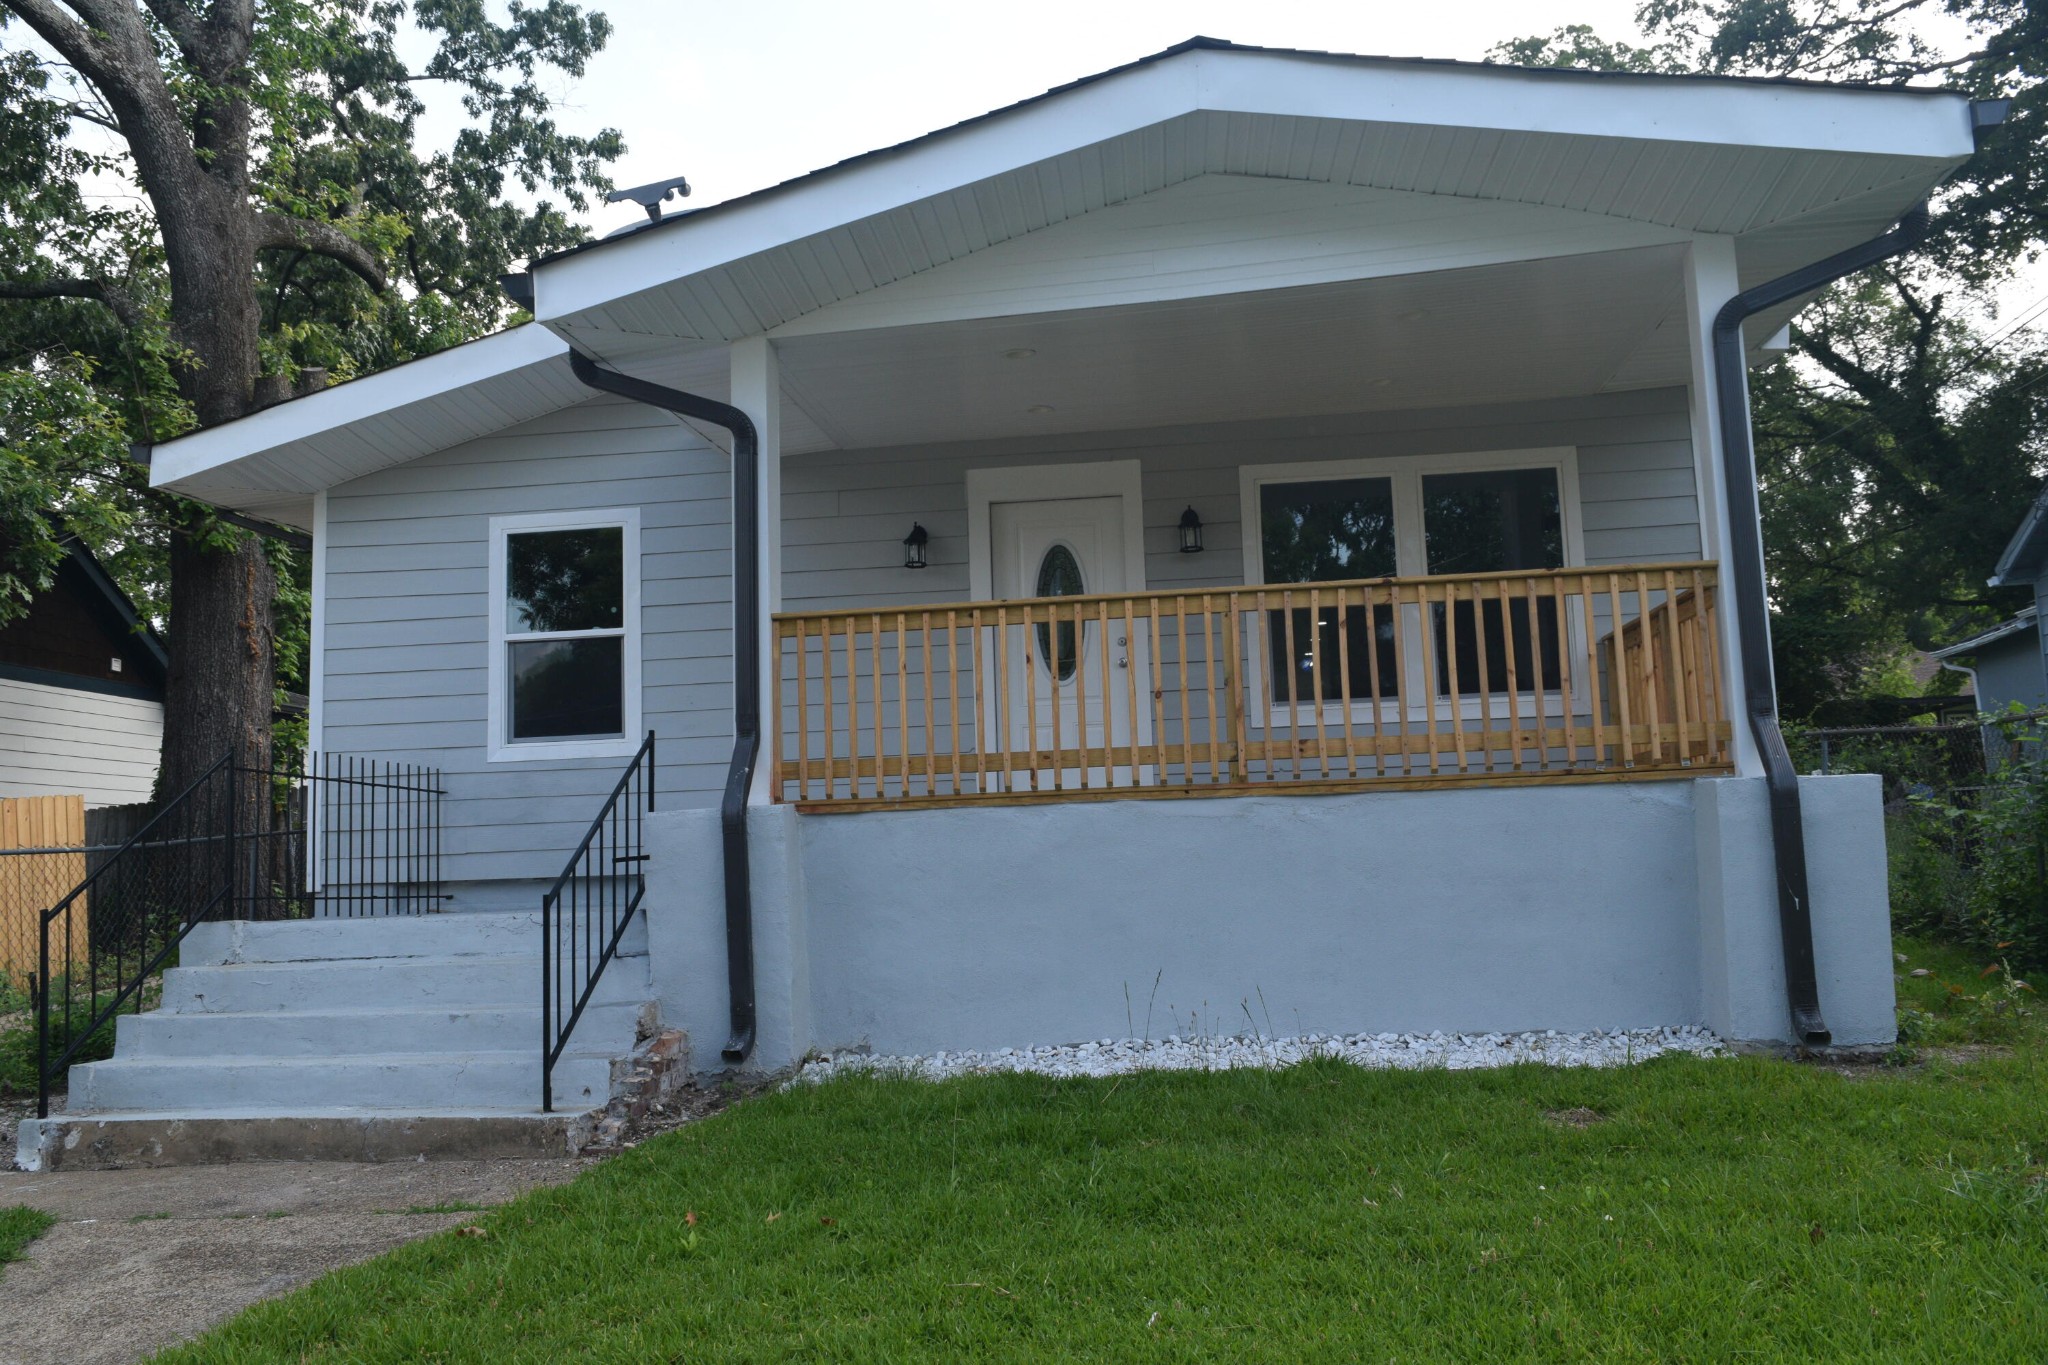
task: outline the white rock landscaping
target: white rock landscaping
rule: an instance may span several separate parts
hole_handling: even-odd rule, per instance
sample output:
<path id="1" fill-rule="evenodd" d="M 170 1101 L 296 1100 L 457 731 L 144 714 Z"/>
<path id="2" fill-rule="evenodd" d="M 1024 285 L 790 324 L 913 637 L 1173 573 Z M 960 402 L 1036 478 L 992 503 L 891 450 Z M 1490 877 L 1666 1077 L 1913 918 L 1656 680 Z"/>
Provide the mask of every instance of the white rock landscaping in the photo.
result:
<path id="1" fill-rule="evenodd" d="M 985 1051 L 943 1051 L 923 1056 L 888 1056 L 848 1051 L 829 1053 L 805 1062 L 797 1078 L 814 1083 L 850 1073 L 873 1073 L 939 1080 L 965 1075 L 1017 1072 L 1056 1077 L 1106 1077 L 1144 1071 L 1224 1070 L 1245 1067 L 1283 1068 L 1317 1057 L 1334 1057 L 1368 1068 L 1459 1070 L 1530 1063 L 1558 1066 L 1621 1066 L 1675 1052 L 1706 1057 L 1728 1055 L 1719 1037 L 1697 1026 L 1677 1026 L 1642 1030 L 1460 1034 L 1411 1034 L 1307 1035 L 1283 1038 L 1170 1036 L 1162 1040 L 1102 1040 L 1067 1045 Z"/>

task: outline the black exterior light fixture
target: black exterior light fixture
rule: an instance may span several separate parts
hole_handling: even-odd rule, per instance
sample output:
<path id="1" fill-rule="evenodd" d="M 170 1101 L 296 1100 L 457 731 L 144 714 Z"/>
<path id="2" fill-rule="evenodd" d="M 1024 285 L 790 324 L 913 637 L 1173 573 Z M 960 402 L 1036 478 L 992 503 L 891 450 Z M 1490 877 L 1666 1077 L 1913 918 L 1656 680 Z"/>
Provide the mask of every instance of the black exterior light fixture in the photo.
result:
<path id="1" fill-rule="evenodd" d="M 1180 552 L 1185 554 L 1200 553 L 1203 549 L 1203 523 L 1190 504 L 1181 516 L 1178 525 Z"/>
<path id="2" fill-rule="evenodd" d="M 908 569 L 921 570 L 927 567 L 927 547 L 930 535 L 922 525 L 914 522 L 912 530 L 904 539 L 902 543 L 905 548 L 904 568 Z"/>

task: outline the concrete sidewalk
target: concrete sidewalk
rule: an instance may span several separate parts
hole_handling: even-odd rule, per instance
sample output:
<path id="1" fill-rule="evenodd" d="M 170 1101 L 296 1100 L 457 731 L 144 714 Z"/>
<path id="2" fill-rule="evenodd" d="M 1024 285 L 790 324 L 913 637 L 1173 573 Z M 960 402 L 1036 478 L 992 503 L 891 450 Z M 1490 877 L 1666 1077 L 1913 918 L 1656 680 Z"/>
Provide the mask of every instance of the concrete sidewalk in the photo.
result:
<path id="1" fill-rule="evenodd" d="M 61 1221 L 28 1249 L 26 1259 L 0 1269 L 0 1365 L 124 1365 L 198 1333 L 250 1304 L 409 1241 L 475 1219 L 474 1207 L 501 1204 L 527 1189 L 566 1181 L 594 1164 L 593 1160 L 441 1161 L 366 1165 L 335 1163 L 247 1163 L 152 1170 L 0 1172 L 0 1205 L 43 1208 Z"/>

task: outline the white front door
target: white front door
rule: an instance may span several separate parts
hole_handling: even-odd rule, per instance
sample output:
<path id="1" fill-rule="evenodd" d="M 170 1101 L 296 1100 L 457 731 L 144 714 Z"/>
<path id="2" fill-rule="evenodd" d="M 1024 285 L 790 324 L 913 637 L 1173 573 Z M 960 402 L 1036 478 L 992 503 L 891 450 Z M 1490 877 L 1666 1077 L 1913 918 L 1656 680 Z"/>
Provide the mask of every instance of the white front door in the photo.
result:
<path id="1" fill-rule="evenodd" d="M 1014 629 L 1007 649 L 1006 714 L 990 728 L 1012 755 L 1040 755 L 1037 773 L 1018 772 L 1018 787 L 1103 785 L 1104 758 L 1083 763 L 1081 749 L 1101 751 L 1149 743 L 1149 661 L 1142 644 L 1124 624 L 1121 605 L 1110 606 L 1106 629 L 1098 607 L 1082 604 L 1078 628 L 1063 610 L 1057 628 L 1040 620 L 1028 630 Z M 989 562 L 994 595 L 999 601 L 1127 592 L 1142 587 L 1128 582 L 1123 498 L 1107 496 L 989 503 Z M 1112 765 L 1117 784 L 1131 782 L 1129 761 Z M 1135 717 L 1130 704 L 1135 687 L 1141 698 Z"/>

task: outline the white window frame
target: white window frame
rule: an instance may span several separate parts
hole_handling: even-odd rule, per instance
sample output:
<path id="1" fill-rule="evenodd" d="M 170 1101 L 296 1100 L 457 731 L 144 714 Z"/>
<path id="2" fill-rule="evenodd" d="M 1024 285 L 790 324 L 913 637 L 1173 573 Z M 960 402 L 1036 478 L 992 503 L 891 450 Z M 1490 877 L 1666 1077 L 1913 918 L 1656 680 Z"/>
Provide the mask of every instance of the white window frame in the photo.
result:
<path id="1" fill-rule="evenodd" d="M 1239 466 L 1244 583 L 1264 587 L 1262 485 L 1378 478 L 1392 481 L 1397 577 L 1428 576 L 1422 492 L 1422 476 L 1548 467 L 1557 471 L 1565 568 L 1586 566 L 1576 446 L 1561 446 L 1409 456 L 1354 458 L 1323 461 Z M 1455 706 L 1460 717 L 1479 718 L 1479 696 L 1420 697 L 1420 663 L 1413 648 L 1408 650 L 1411 677 L 1403 677 L 1399 699 L 1352 701 L 1354 719 L 1375 706 L 1381 722 L 1390 724 L 1431 715 L 1448 720 Z M 1315 722 L 1314 702 L 1269 703 L 1264 694 L 1264 667 L 1255 660 L 1241 661 L 1247 681 L 1247 709 L 1279 727 Z M 1575 645 L 1570 654 L 1574 695 L 1585 695 L 1577 661 L 1583 650 Z M 1563 697 L 1558 689 L 1540 692 L 1547 712 L 1561 715 Z M 1506 695 L 1494 695 L 1489 713 L 1497 718 L 1509 715 Z M 1343 719 L 1344 702 L 1324 702 L 1325 719 Z M 1420 615 L 1411 605 L 1402 629 L 1420 631 Z M 1574 640 L 1582 631 L 1575 621 L 1565 623 Z M 1262 633 L 1256 647 L 1267 648 Z"/>
<path id="2" fill-rule="evenodd" d="M 637 507 L 498 516 L 490 519 L 489 654 L 487 720 L 487 760 L 493 763 L 624 757 L 634 754 L 642 743 L 641 589 L 640 513 Z M 622 624 L 616 629 L 568 632 L 509 633 L 506 628 L 508 548 L 510 535 L 537 531 L 619 528 L 622 536 Z M 508 645 L 529 639 L 622 638 L 623 732 L 620 736 L 513 741 L 509 734 L 511 715 Z"/>

